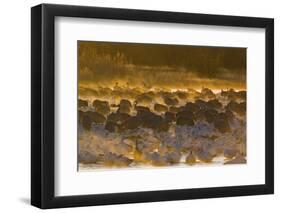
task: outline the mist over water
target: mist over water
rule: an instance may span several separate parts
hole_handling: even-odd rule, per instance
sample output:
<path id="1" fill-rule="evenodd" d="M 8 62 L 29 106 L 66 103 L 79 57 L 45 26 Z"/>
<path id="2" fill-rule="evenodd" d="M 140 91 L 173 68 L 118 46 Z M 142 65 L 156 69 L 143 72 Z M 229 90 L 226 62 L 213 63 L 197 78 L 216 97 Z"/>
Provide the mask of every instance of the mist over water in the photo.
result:
<path id="1" fill-rule="evenodd" d="M 238 89 L 246 89 L 246 48 L 231 48 L 203 47 L 171 45 L 141 44 L 98 42 L 86 42 L 80 41 L 78 44 L 79 55 L 78 66 L 79 70 L 78 74 L 79 78 L 79 83 L 87 84 L 92 87 L 95 86 L 103 86 L 112 87 L 117 84 L 120 86 L 141 87 L 149 88 L 153 87 L 166 88 L 180 89 L 193 88 L 201 89 L 203 87 L 218 89 L 225 89 L 229 88 Z"/>

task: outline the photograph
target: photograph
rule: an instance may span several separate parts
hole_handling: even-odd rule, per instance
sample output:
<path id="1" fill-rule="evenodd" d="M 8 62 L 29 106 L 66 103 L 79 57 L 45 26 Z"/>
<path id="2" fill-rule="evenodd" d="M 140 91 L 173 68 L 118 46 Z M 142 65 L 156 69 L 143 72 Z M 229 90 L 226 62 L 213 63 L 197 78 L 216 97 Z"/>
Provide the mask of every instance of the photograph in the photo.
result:
<path id="1" fill-rule="evenodd" d="M 248 4 L 247 14 L 228 11 L 223 14 L 212 4 L 202 4 L 207 8 L 200 13 L 189 6 L 185 9 L 178 10 L 172 7 L 152 7 L 151 2 L 147 8 L 114 7 L 114 6 L 47 4 L 33 5 L 31 9 L 31 59 L 30 80 L 31 121 L 30 144 L 30 176 L 30 205 L 44 209 L 106 205 L 202 199 L 274 194 L 274 20 L 272 10 L 264 17 L 254 13 L 253 5 Z M 257 198 L 248 198 L 246 209 L 251 211 Z M 15 76 L 6 79 L 7 85 L 4 91 L 9 90 L 12 80 L 23 79 Z M 229 208 L 231 200 L 225 199 L 221 209 Z M 15 121 L 6 113 L 12 124 L 7 126 L 15 127 Z M 10 98 L 21 97 L 5 92 Z M 9 163 L 7 165 L 18 173 L 22 174 Z M 7 68 L 16 64 L 14 58 Z M 18 112 L 18 110 L 1 110 L 5 112 Z M 197 201 L 193 209 L 198 210 Z M 13 57 L 14 49 L 9 47 Z"/>
<path id="2" fill-rule="evenodd" d="M 77 63 L 78 95 L 77 100 L 78 164 L 78 171 L 91 171 L 117 169 L 137 169 L 167 167 L 223 166 L 233 164 L 247 164 L 247 158 L 247 64 L 247 47 L 228 47 L 141 43 L 130 43 L 77 40 Z"/>

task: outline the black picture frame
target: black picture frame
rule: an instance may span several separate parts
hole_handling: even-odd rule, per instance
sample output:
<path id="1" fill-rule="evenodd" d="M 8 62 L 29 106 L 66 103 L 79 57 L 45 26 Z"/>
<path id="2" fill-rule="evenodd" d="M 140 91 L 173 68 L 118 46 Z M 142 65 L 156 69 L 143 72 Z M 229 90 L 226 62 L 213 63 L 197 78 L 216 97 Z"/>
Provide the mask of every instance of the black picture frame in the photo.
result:
<path id="1" fill-rule="evenodd" d="M 274 193 L 274 20 L 270 18 L 264 18 L 233 16 L 201 14 L 156 11 L 121 9 L 95 7 L 42 4 L 31 8 L 31 115 L 31 204 L 42 209 L 51 208 L 69 207 L 114 204 L 164 201 L 175 200 L 224 197 L 269 194 Z M 184 189 L 157 191 L 103 194 L 63 196 L 57 197 L 54 195 L 55 183 L 54 157 L 55 145 L 54 147 L 55 140 L 54 136 L 55 128 L 55 110 L 54 59 L 54 21 L 57 16 L 69 17 L 92 18 L 154 22 L 191 24 L 244 27 L 257 28 L 264 28 L 266 33 L 265 64 L 266 105 L 265 166 L 265 184 L 257 185 L 236 186 L 192 189 Z"/>

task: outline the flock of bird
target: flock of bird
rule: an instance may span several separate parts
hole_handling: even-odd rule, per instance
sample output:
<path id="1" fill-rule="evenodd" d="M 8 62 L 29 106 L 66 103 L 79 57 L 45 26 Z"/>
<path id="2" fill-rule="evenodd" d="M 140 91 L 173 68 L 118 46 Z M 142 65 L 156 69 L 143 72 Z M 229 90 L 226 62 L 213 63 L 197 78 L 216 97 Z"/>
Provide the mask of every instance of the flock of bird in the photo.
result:
<path id="1" fill-rule="evenodd" d="M 219 158 L 221 163 L 230 164 L 246 163 L 246 91 L 236 91 L 232 89 L 214 92 L 210 89 L 204 88 L 200 91 L 191 89 L 170 91 L 156 90 L 142 91 L 135 89 L 117 89 L 101 88 L 79 97 L 78 103 L 79 150 L 79 164 L 90 165 L 94 168 L 113 167 L 133 167 L 145 165 L 152 166 L 162 166 L 184 164 L 191 165 L 216 162 Z"/>

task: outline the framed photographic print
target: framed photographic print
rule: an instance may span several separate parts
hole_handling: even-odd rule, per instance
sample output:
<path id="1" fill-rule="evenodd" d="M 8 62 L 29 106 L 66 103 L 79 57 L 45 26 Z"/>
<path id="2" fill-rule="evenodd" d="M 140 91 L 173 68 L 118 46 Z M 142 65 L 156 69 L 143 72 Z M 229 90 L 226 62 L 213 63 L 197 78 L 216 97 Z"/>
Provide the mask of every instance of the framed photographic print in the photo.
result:
<path id="1" fill-rule="evenodd" d="M 41 208 L 51 208 L 145 202 L 267 194 L 273 194 L 274 188 L 274 20 L 269 18 L 246 17 L 108 8 L 43 4 L 31 8 L 31 43 L 32 56 L 31 70 L 32 81 L 31 204 Z"/>

